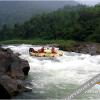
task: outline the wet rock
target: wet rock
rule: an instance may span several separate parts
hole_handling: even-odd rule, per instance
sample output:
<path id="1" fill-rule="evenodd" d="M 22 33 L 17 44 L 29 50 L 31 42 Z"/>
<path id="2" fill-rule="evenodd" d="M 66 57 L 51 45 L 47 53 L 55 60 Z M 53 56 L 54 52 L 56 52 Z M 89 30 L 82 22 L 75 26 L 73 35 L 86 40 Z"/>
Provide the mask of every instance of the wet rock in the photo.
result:
<path id="1" fill-rule="evenodd" d="M 30 69 L 28 62 L 26 60 L 20 59 L 18 55 L 14 54 L 12 50 L 8 49 L 6 49 L 0 48 L 0 94 L 0 99 L 5 98 L 9 99 L 10 98 L 16 95 L 21 92 L 30 90 L 28 89 L 27 89 L 25 84 L 27 83 L 24 83 L 25 76 L 27 76 Z M 1 95 L 2 94 L 3 92 L 3 95 Z"/>
<path id="2" fill-rule="evenodd" d="M 29 64 L 28 65 L 27 61 L 23 60 L 21 60 L 23 66 L 24 65 L 23 67 L 22 65 L 22 69 L 23 71 L 25 76 L 27 76 L 30 69 Z"/>
<path id="3" fill-rule="evenodd" d="M 25 88 L 24 87 L 25 91 L 26 92 L 31 92 L 33 87 L 33 85 L 27 81 L 26 81 L 23 83 Z"/>

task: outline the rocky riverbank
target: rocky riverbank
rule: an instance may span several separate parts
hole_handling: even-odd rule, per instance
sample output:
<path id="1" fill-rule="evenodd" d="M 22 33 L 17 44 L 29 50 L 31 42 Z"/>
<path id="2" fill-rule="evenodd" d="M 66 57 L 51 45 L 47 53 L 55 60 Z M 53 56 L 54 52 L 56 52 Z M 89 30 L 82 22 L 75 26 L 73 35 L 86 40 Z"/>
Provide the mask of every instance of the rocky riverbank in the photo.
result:
<path id="1" fill-rule="evenodd" d="M 65 46 L 59 45 L 58 47 L 63 50 L 66 51 L 72 52 L 81 53 L 87 54 L 96 55 L 100 54 L 100 43 L 91 43 L 79 42 L 81 43 L 76 42 L 75 44 L 69 47 L 70 46 L 63 45 Z"/>
<path id="2" fill-rule="evenodd" d="M 25 87 L 30 83 L 26 82 L 25 81 L 25 77 L 27 76 L 30 69 L 29 63 L 25 60 L 19 58 L 18 55 L 19 54 L 14 54 L 12 50 L 8 49 L 4 49 L 0 47 L 0 99 L 9 99 L 11 98 L 19 93 L 26 91 L 27 91 L 29 90 Z"/>

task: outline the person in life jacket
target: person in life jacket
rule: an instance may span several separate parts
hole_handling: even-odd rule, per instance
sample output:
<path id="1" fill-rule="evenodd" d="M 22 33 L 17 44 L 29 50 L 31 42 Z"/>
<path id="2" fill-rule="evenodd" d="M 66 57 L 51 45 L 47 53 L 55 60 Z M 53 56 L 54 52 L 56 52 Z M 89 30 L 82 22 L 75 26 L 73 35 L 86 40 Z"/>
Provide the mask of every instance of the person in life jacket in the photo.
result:
<path id="1" fill-rule="evenodd" d="M 51 53 L 57 53 L 54 47 L 51 48 Z"/>
<path id="2" fill-rule="evenodd" d="M 29 52 L 35 52 L 35 51 L 32 47 L 31 49 L 30 47 Z"/>
<path id="3" fill-rule="evenodd" d="M 40 53 L 44 53 L 44 47 L 43 47 L 39 50 L 37 51 Z"/>

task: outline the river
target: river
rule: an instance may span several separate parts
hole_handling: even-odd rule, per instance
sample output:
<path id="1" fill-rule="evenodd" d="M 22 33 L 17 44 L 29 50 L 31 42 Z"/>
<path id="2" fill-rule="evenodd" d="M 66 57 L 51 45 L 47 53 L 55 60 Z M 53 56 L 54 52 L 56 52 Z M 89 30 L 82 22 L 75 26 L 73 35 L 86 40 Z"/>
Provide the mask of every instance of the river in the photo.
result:
<path id="1" fill-rule="evenodd" d="M 8 48 L 9 48 L 13 50 L 15 53 L 19 53 L 21 54 L 20 57 L 21 58 L 28 60 L 30 67 L 30 71 L 28 76 L 27 79 L 28 80 L 33 84 L 33 87 L 32 92 L 29 92 L 23 93 L 17 96 L 16 98 L 23 99 L 60 99 L 67 95 L 71 93 L 81 85 L 85 82 L 90 79 L 94 76 L 100 72 L 100 55 L 98 55 L 92 56 L 88 54 L 84 54 L 71 52 L 67 52 L 63 51 L 64 53 L 65 54 L 61 57 L 50 58 L 46 58 L 34 57 L 30 56 L 28 51 L 30 47 L 33 47 L 37 49 L 41 47 L 42 46 L 28 45 L 22 44 L 20 45 L 7 45 L 3 47 Z M 95 85 L 94 87 L 82 95 L 76 98 L 79 99 L 97 99 L 95 98 L 99 99 L 100 97 L 100 87 L 99 85 Z"/>

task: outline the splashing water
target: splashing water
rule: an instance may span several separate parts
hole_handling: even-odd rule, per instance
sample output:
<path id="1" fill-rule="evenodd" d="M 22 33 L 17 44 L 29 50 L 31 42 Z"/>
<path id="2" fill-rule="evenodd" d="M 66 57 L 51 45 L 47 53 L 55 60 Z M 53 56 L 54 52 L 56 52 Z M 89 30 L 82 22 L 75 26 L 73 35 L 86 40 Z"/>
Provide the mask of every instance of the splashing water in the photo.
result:
<path id="1" fill-rule="evenodd" d="M 16 52 L 21 54 L 20 58 L 22 58 L 28 60 L 30 66 L 30 70 L 29 75 L 27 80 L 32 80 L 31 82 L 33 85 L 33 89 L 32 93 L 24 93 L 18 96 L 17 98 L 25 98 L 23 99 L 29 98 L 40 99 L 57 98 L 55 99 L 62 98 L 69 94 L 75 89 L 94 76 L 100 72 L 100 55 L 92 56 L 88 54 L 82 54 L 71 52 L 65 52 L 64 50 L 64 54 L 62 57 L 48 58 L 34 57 L 30 56 L 28 51 L 30 47 L 35 47 L 33 48 L 38 49 L 42 47 L 40 46 L 36 46 L 21 44 L 23 45 L 18 45 L 16 46 L 12 45 L 8 45 L 3 48 L 11 48 L 16 54 Z M 87 93 L 80 97 L 80 99 L 83 98 L 99 98 L 100 96 L 96 96 L 95 94 L 91 93 Z M 100 90 L 99 85 L 94 86 L 91 91 L 96 90 Z"/>

